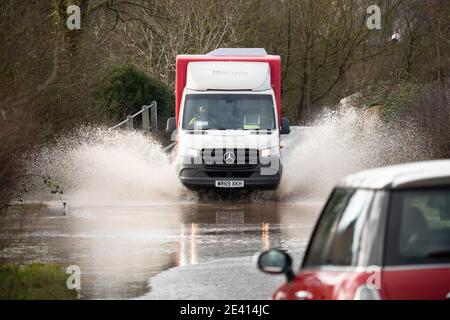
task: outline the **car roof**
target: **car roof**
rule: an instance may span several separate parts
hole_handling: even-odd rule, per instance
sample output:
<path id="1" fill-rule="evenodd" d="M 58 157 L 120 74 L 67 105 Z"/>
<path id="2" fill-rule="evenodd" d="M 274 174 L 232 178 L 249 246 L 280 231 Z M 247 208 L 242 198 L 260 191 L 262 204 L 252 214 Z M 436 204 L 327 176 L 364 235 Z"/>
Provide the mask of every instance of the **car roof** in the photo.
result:
<path id="1" fill-rule="evenodd" d="M 450 159 L 448 160 L 442 160 L 418 162 L 378 168 L 363 171 L 347 176 L 340 181 L 338 186 L 343 187 L 377 189 L 395 189 L 420 187 L 445 186 L 450 186 Z"/>

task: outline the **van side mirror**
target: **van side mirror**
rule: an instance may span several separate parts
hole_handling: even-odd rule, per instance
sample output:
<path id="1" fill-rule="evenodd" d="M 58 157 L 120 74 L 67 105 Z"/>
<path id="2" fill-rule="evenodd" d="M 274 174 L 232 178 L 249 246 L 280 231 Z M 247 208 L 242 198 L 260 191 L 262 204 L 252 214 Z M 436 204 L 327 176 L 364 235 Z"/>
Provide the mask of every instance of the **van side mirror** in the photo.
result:
<path id="1" fill-rule="evenodd" d="M 166 133 L 171 134 L 176 130 L 176 119 L 173 117 L 172 117 L 167 120 Z"/>
<path id="2" fill-rule="evenodd" d="M 288 118 L 281 118 L 281 125 L 280 134 L 290 134 L 290 129 L 289 122 Z"/>
<path id="3" fill-rule="evenodd" d="M 289 283 L 295 278 L 294 274 L 292 270 L 292 259 L 290 255 L 283 251 L 279 249 L 271 249 L 256 255 L 256 262 L 258 269 L 265 273 L 272 274 L 285 274 Z"/>

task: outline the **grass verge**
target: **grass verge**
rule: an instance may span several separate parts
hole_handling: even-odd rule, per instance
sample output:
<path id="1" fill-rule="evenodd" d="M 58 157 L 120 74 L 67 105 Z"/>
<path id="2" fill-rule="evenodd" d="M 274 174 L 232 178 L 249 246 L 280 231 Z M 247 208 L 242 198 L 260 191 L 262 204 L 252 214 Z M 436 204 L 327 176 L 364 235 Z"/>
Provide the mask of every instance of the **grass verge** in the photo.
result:
<path id="1" fill-rule="evenodd" d="M 61 268 L 55 265 L 51 265 L 34 263 L 23 266 L 19 266 L 11 264 L 0 265 L 0 300 L 70 300 L 77 299 L 77 292 L 74 290 L 69 290 L 66 285 L 67 278 L 70 277 Z"/>

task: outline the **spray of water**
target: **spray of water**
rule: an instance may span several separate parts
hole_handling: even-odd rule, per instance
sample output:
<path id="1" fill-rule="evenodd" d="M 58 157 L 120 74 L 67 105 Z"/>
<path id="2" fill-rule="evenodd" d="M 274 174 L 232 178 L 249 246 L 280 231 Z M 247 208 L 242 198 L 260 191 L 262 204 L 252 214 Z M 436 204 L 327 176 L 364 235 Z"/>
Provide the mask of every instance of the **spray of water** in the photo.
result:
<path id="1" fill-rule="evenodd" d="M 429 149 L 427 137 L 418 130 L 414 123 L 405 119 L 400 122 L 387 124 L 374 115 L 355 108 L 348 108 L 341 110 L 325 110 L 310 127 L 296 128 L 287 143 L 285 162 L 284 177 L 278 196 L 281 200 L 295 200 L 299 198 L 323 198 L 343 176 L 363 169 L 433 158 L 433 150 Z"/>
<path id="2" fill-rule="evenodd" d="M 251 192 L 243 191 L 226 194 L 210 191 L 197 194 L 186 190 L 180 183 L 173 167 L 169 162 L 160 145 L 153 137 L 138 132 L 109 130 L 100 128 L 81 128 L 74 134 L 61 137 L 56 144 L 41 149 L 28 163 L 28 171 L 34 177 L 49 176 L 65 193 L 64 197 L 72 204 L 105 204 L 147 202 L 152 204 L 159 203 L 171 203 L 183 201 L 220 202 L 261 202 L 277 200 L 282 201 L 305 201 L 305 198 L 322 199 L 341 177 L 359 170 L 385 165 L 433 158 L 432 151 L 427 148 L 427 140 L 413 125 L 407 123 L 386 125 L 376 117 L 367 116 L 358 109 L 349 108 L 339 111 L 325 110 L 310 127 L 294 127 L 291 134 L 281 141 L 285 146 L 284 175 L 278 192 Z M 42 199 L 43 192 L 33 192 L 35 197 Z"/>
<path id="3" fill-rule="evenodd" d="M 59 138 L 56 143 L 41 149 L 28 163 L 28 171 L 34 177 L 49 176 L 54 183 L 60 186 L 70 203 L 91 204 L 108 204 L 134 202 L 169 202 L 178 197 L 183 190 L 175 174 L 175 170 L 169 163 L 159 143 L 151 137 L 135 131 L 119 131 L 100 128 L 91 128 L 83 127 L 73 134 Z M 42 197 L 42 192 L 35 192 L 35 196 Z"/>

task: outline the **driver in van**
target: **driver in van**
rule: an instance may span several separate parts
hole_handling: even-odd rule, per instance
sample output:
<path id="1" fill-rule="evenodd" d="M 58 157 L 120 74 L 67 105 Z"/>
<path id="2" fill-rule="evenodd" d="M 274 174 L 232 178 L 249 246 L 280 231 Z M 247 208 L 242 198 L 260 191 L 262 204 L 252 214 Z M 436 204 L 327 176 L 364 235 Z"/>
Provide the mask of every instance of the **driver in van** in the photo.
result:
<path id="1" fill-rule="evenodd" d="M 207 114 L 206 107 L 202 106 L 199 106 L 197 110 L 192 117 L 189 122 L 188 125 L 191 127 L 199 126 L 199 124 L 197 123 L 201 123 L 200 127 L 201 126 L 202 127 L 208 126 L 208 118 Z"/>

